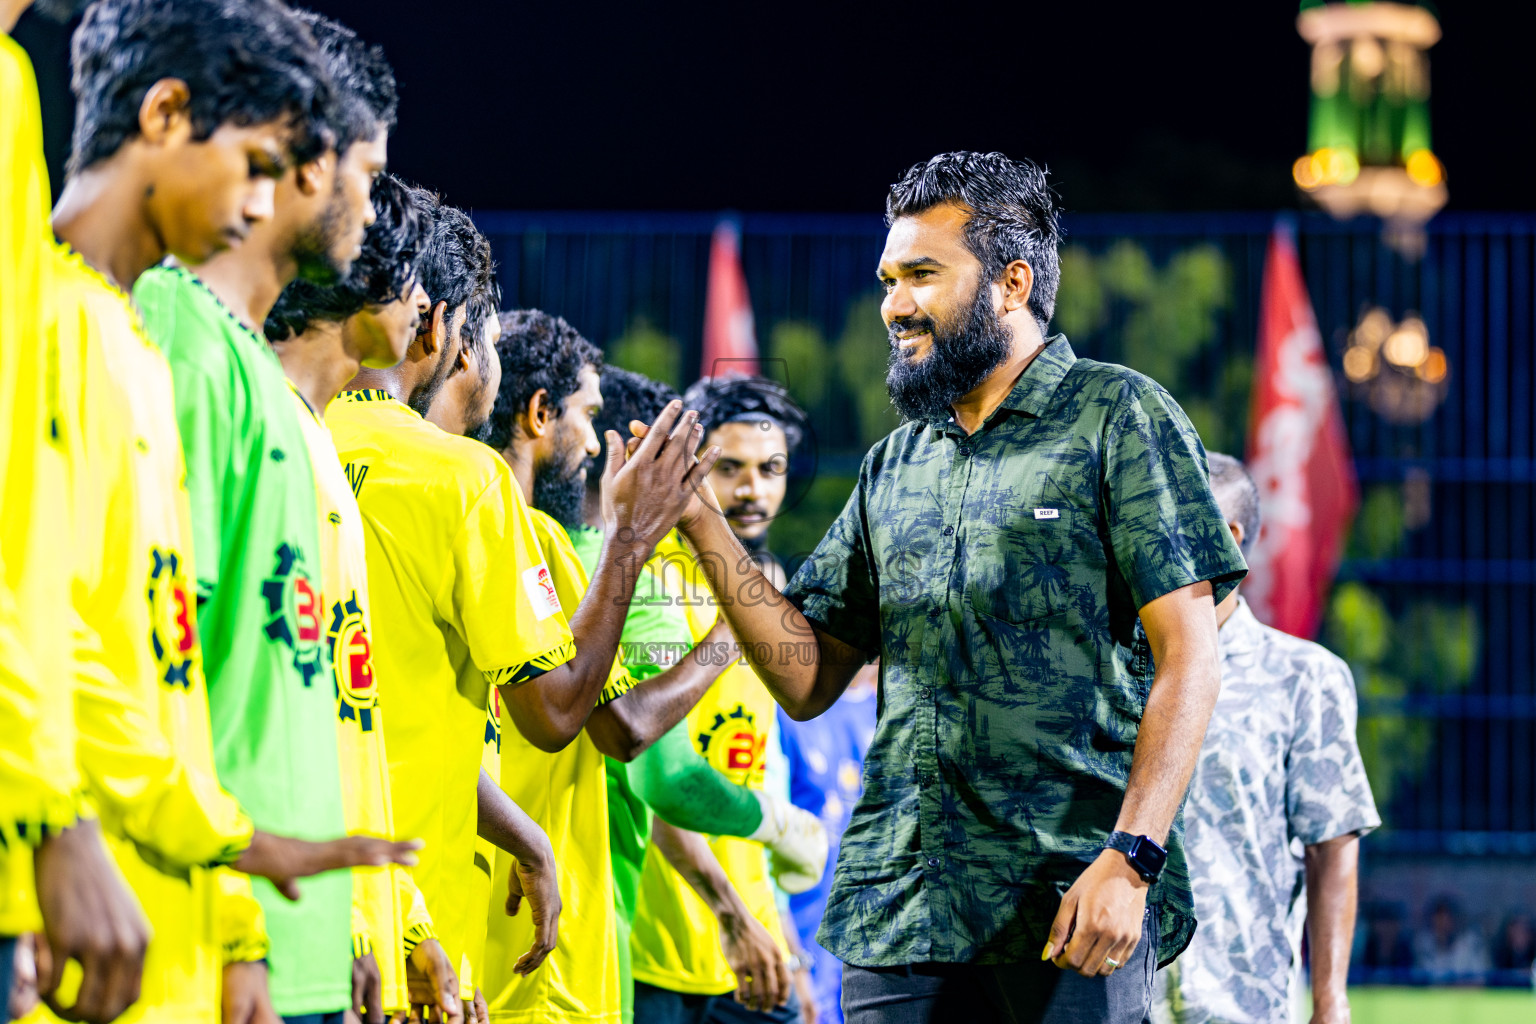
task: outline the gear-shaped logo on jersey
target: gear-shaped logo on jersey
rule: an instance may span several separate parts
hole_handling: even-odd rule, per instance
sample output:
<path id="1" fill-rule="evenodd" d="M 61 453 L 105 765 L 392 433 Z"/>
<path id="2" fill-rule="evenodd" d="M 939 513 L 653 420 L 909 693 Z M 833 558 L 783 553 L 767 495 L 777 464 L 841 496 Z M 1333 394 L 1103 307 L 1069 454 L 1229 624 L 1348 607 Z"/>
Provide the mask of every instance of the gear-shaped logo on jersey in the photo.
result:
<path id="1" fill-rule="evenodd" d="M 293 665 L 299 672 L 306 687 L 312 686 L 316 675 L 322 671 L 325 647 L 322 643 L 323 602 L 306 572 L 302 552 L 285 542 L 276 549 L 274 575 L 262 583 L 262 593 L 269 617 L 264 629 L 268 638 L 288 647 L 292 653 Z"/>
<path id="2" fill-rule="evenodd" d="M 333 605 L 327 633 L 327 643 L 336 689 L 338 715 L 341 720 L 356 721 L 362 732 L 372 732 L 376 724 L 377 694 L 371 657 L 371 641 L 367 631 L 357 593 L 353 590 L 344 602 L 338 601 Z"/>
<path id="3" fill-rule="evenodd" d="M 761 785 L 764 777 L 767 736 L 757 730 L 756 715 L 738 702 L 732 710 L 724 712 L 716 711 L 712 721 L 704 725 L 694 738 L 700 754 L 712 765 L 738 785 Z"/>
<path id="4" fill-rule="evenodd" d="M 190 674 L 196 649 L 195 608 L 184 573 L 182 558 L 175 552 L 152 546 L 150 552 L 151 564 L 146 595 L 149 608 L 150 642 L 160 681 L 169 686 L 189 689 L 192 684 Z"/>

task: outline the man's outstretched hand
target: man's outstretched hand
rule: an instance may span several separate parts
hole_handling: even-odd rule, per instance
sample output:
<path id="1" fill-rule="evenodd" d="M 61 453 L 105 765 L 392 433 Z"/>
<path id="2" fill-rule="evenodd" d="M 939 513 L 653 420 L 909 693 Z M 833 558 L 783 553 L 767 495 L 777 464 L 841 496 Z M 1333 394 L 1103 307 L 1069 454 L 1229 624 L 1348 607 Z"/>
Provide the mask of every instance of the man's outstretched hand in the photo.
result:
<path id="1" fill-rule="evenodd" d="M 680 517 L 698 505 L 697 491 L 708 488 L 707 478 L 720 453 L 714 446 L 700 459 L 696 455 L 703 434 L 695 411 L 683 412 L 680 400 L 671 401 L 636 444 L 628 446 L 615 430 L 606 432 L 607 459 L 602 481 L 603 516 L 610 536 L 632 537 L 637 543 L 653 545 L 678 523 Z"/>
<path id="2" fill-rule="evenodd" d="M 427 1024 L 465 1024 L 462 1000 L 459 995 L 459 980 L 437 938 L 420 941 L 407 958 L 406 971 L 408 998 L 411 1005 L 411 1019 Z"/>
<path id="3" fill-rule="evenodd" d="M 517 975 L 526 976 L 538 968 L 553 950 L 558 940 L 559 920 L 562 906 L 552 849 L 549 856 L 540 861 L 527 863 L 515 857 L 508 879 L 508 895 L 504 905 L 507 916 L 517 916 L 524 899 L 528 904 L 534 928 L 533 945 L 519 959 L 513 969 Z"/>
<path id="4" fill-rule="evenodd" d="M 34 852 L 35 885 L 44 925 L 44 937 L 37 945 L 37 992 L 55 1014 L 67 1020 L 104 1024 L 118 1017 L 139 998 L 144 955 L 151 934 L 139 906 L 105 848 L 96 820 L 84 820 L 43 840 Z M 81 984 L 71 1006 L 60 1005 L 58 991 L 67 962 L 74 960 L 81 968 Z"/>
<path id="5" fill-rule="evenodd" d="M 1123 854 L 1106 849 L 1082 874 L 1063 897 L 1042 956 L 1061 968 L 1074 970 L 1085 977 L 1108 976 L 1117 968 L 1107 962 L 1112 959 L 1120 966 L 1128 963 L 1141 938 L 1148 885 L 1131 869 Z"/>
<path id="6" fill-rule="evenodd" d="M 329 871 L 359 867 L 377 867 L 395 864 L 410 866 L 418 862 L 413 852 L 423 847 L 422 840 L 395 841 L 361 835 L 353 835 L 333 840 L 317 842 L 278 836 L 257 830 L 253 835 L 251 844 L 232 865 L 235 870 L 266 878 L 289 900 L 298 900 L 301 894 L 296 880 Z"/>

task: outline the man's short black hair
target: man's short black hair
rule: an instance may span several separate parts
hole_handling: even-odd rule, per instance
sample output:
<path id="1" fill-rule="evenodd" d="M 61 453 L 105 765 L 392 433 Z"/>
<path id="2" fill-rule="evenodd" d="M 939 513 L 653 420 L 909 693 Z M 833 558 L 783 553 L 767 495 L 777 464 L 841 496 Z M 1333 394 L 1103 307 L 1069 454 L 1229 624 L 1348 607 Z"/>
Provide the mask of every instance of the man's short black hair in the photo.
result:
<path id="1" fill-rule="evenodd" d="M 514 310 L 500 313 L 502 335 L 496 347 L 502 370 L 501 383 L 491 415 L 486 443 L 498 450 L 506 449 L 514 437 L 516 417 L 525 410 L 535 393 L 541 389 L 546 391 L 549 408 L 555 417 L 563 413 L 565 400 L 578 390 L 580 371 L 587 366 L 602 369 L 602 351 L 562 318 L 537 310 Z"/>
<path id="2" fill-rule="evenodd" d="M 1020 259 L 1030 266 L 1034 280 L 1028 306 L 1044 333 L 1053 314 L 1060 274 L 1058 247 L 1061 236 L 1055 199 L 1044 168 L 1028 160 L 1013 160 L 998 152 L 984 154 L 964 151 L 938 154 L 926 162 L 914 165 L 888 191 L 885 216 L 887 227 L 899 217 L 918 214 L 944 203 L 967 206 L 971 212 L 964 234 L 967 249 L 981 262 L 986 281 L 998 281 L 1009 263 Z"/>
<path id="3" fill-rule="evenodd" d="M 110 157 L 139 133 L 139 111 L 146 92 L 161 79 L 181 79 L 190 91 L 189 110 L 194 139 L 205 140 L 223 124 L 256 125 L 287 117 L 295 130 L 290 145 L 291 156 L 300 163 L 316 158 L 335 142 L 328 126 L 333 118 L 334 96 L 320 51 L 311 33 L 286 6 L 274 0 L 99 0 L 88 9 L 72 41 L 72 89 L 77 103 L 70 171 L 75 173 Z"/>
<path id="4" fill-rule="evenodd" d="M 787 389 L 777 382 L 763 376 L 750 376 L 737 372 L 729 372 L 716 377 L 704 377 L 690 386 L 682 396 L 685 408 L 697 410 L 706 441 L 710 433 L 723 424 L 733 422 L 772 422 L 784 431 L 789 450 L 786 454 L 793 454 L 803 439 L 807 420 L 805 414 L 789 395 Z"/>
<path id="5" fill-rule="evenodd" d="M 495 315 L 501 304 L 501 291 L 495 272 L 495 264 L 489 240 L 477 233 L 475 268 L 475 276 L 468 301 L 468 314 L 461 329 L 461 336 L 465 345 L 477 350 L 482 347 L 475 343 L 484 338 L 486 326 L 490 318 Z M 482 367 L 482 371 L 488 371 L 488 367 Z"/>
<path id="6" fill-rule="evenodd" d="M 1241 461 L 1229 455 L 1213 451 L 1207 453 L 1210 473 L 1211 488 L 1226 521 L 1241 526 L 1244 534 L 1241 550 L 1246 557 L 1257 539 L 1261 525 L 1260 495 L 1256 484 Z"/>
<path id="7" fill-rule="evenodd" d="M 398 103 L 395 77 L 381 47 L 367 45 L 348 27 L 313 11 L 297 9 L 296 16 L 310 30 L 320 49 L 335 95 L 331 125 L 337 153 L 343 153 L 356 142 L 371 139 L 381 128 L 387 132 L 395 127 Z"/>
<path id="8" fill-rule="evenodd" d="M 439 302 L 446 303 L 446 314 L 449 318 L 474 297 L 491 271 L 491 254 L 488 241 L 480 234 L 467 214 L 443 202 L 437 194 L 421 189 L 412 189 L 413 195 L 431 212 L 432 226 L 419 265 L 419 279 L 434 308 Z"/>
<path id="9" fill-rule="evenodd" d="M 411 189 L 393 175 L 383 174 L 375 182 L 371 193 L 377 220 L 366 230 L 360 254 L 345 279 L 335 285 L 322 286 L 298 277 L 286 286 L 263 325 L 267 338 L 280 342 L 303 332 L 316 321 L 341 322 L 371 306 L 383 306 L 403 298 L 413 286 L 423 246 L 432 229 L 431 208 L 424 202 L 425 193 Z"/>

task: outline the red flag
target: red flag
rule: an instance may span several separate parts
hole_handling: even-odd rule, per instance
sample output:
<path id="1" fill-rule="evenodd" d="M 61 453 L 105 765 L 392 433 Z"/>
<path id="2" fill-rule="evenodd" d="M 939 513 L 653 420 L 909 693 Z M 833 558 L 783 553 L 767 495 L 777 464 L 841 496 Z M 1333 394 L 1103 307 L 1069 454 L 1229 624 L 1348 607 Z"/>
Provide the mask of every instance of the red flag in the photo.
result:
<path id="1" fill-rule="evenodd" d="M 729 371 L 755 375 L 759 372 L 757 347 L 752 312 L 740 259 L 739 234 L 733 222 L 721 221 L 713 233 L 707 286 L 701 376 L 716 376 Z"/>
<path id="2" fill-rule="evenodd" d="M 1312 638 L 1320 625 L 1325 597 L 1337 568 L 1344 536 L 1358 506 L 1358 490 L 1334 383 L 1289 229 L 1276 227 L 1269 244 L 1261 296 L 1248 466 L 1260 490 L 1263 527 L 1250 555 L 1250 573 L 1242 589 L 1259 619 L 1296 636 Z"/>

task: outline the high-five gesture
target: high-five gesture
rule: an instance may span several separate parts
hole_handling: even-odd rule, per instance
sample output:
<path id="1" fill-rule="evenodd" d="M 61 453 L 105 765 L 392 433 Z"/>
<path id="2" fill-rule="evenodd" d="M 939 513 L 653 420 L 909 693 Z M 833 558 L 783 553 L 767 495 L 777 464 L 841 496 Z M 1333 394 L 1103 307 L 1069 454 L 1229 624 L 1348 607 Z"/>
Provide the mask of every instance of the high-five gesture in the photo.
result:
<path id="1" fill-rule="evenodd" d="M 625 441 L 614 431 L 606 432 L 607 458 L 602 487 L 603 516 L 610 533 L 651 547 L 676 525 L 681 514 L 697 504 L 696 491 L 706 486 L 706 478 L 718 456 L 718 449 L 710 449 L 701 460 L 696 454 L 703 433 L 694 411 L 683 412 L 680 400 L 670 402 L 631 453 L 626 451 Z"/>

